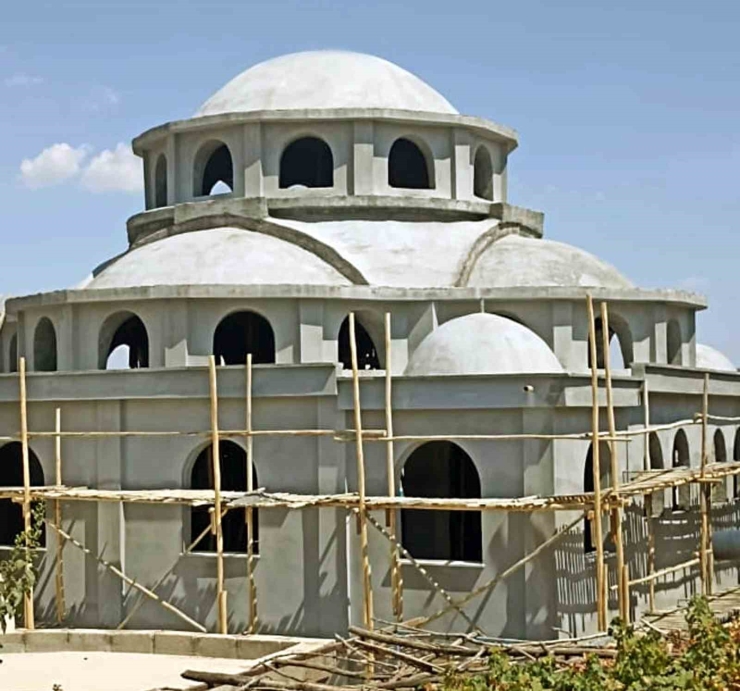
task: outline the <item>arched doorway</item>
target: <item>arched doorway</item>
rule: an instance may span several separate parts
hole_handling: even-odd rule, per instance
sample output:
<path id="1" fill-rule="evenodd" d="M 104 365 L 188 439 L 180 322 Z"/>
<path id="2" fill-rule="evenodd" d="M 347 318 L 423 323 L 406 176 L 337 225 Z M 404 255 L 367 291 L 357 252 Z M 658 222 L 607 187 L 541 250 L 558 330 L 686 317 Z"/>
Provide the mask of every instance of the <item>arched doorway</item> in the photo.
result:
<path id="1" fill-rule="evenodd" d="M 23 474 L 22 445 L 18 442 L 12 442 L 0 447 L 0 487 L 24 487 Z M 22 506 L 9 499 L 1 499 L 0 504 L 0 546 L 13 546 L 16 538 L 24 529 Z M 44 486 L 44 476 L 41 464 L 33 450 L 29 448 L 29 473 L 31 486 Z M 45 533 L 42 526 L 41 545 L 45 544 Z"/>
<path id="2" fill-rule="evenodd" d="M 294 141 L 286 147 L 281 156 L 280 162 L 279 187 L 284 189 L 297 185 L 313 188 L 329 188 L 333 186 L 333 158 L 331 150 L 324 141 L 316 137 L 304 137 Z"/>
<path id="3" fill-rule="evenodd" d="M 219 141 L 211 141 L 202 146 L 195 158 L 194 179 L 194 196 L 199 197 L 232 192 L 234 184 L 234 176 L 232 156 L 227 145 Z"/>
<path id="4" fill-rule="evenodd" d="M 727 449 L 724 435 L 721 429 L 716 429 L 713 438 L 714 461 L 718 463 L 727 463 Z M 712 485 L 712 502 L 716 504 L 727 501 L 727 483 L 723 481 Z"/>
<path id="5" fill-rule="evenodd" d="M 433 179 L 425 155 L 415 143 L 405 138 L 400 138 L 395 141 L 390 150 L 388 162 L 388 183 L 390 187 L 412 189 L 430 189 L 434 188 Z"/>
<path id="6" fill-rule="evenodd" d="M 271 364 L 275 362 L 275 341 L 273 329 L 267 319 L 254 312 L 248 311 L 241 311 L 230 314 L 219 323 L 214 333 L 213 350 L 217 363 L 221 365 L 245 365 L 247 353 L 252 353 L 254 364 Z"/>
<path id="7" fill-rule="evenodd" d="M 43 317 L 39 321 L 36 327 L 34 335 L 34 370 L 41 372 L 49 372 L 57 370 L 57 341 L 55 329 L 50 319 Z"/>
<path id="8" fill-rule="evenodd" d="M 137 369 L 149 367 L 149 341 L 146 328 L 142 320 L 132 312 L 125 311 L 114 314 L 107 318 L 100 329 L 98 363 L 99 369 Z"/>
<path id="9" fill-rule="evenodd" d="M 648 438 L 648 447 L 650 470 L 660 470 L 664 469 L 664 462 L 661 444 L 657 433 L 651 432 Z M 661 514 L 665 506 L 665 501 L 664 490 L 652 493 L 651 497 L 652 505 L 652 517 L 656 517 Z"/>
<path id="10" fill-rule="evenodd" d="M 474 161 L 474 196 L 491 201 L 493 200 L 493 171 L 490 153 L 486 147 L 482 145 L 476 150 Z"/>
<path id="11" fill-rule="evenodd" d="M 672 468 L 686 467 L 690 467 L 690 451 L 687 436 L 684 430 L 679 430 L 675 435 L 672 454 Z M 675 510 L 686 510 L 690 508 L 690 484 L 687 483 L 678 487 L 672 487 L 672 508 Z"/>
<path id="12" fill-rule="evenodd" d="M 378 350 L 370 334 L 356 314 L 355 321 L 355 331 L 357 351 L 358 370 L 366 370 L 381 369 L 381 365 Z M 351 369 L 351 356 L 349 326 L 349 317 L 346 317 L 341 324 L 338 336 L 338 359 L 344 369 Z"/>
<path id="13" fill-rule="evenodd" d="M 736 430 L 733 447 L 733 461 L 740 462 L 740 427 Z M 737 499 L 740 498 L 740 477 L 736 474 L 733 479 L 733 499 Z"/>
<path id="14" fill-rule="evenodd" d="M 480 563 L 482 559 L 481 513 L 477 511 L 408 510 L 401 510 L 402 545 L 416 558 L 443 560 L 457 560 Z M 422 445 L 410 455 L 401 472 L 401 491 L 404 496 L 417 497 L 460 498 L 481 498 L 480 478 L 472 460 L 462 448 L 452 442 L 434 441 Z"/>
<path id="15" fill-rule="evenodd" d="M 167 161 L 164 154 L 160 154 L 157 160 L 155 168 L 155 207 L 162 207 L 167 206 L 168 189 L 167 188 Z"/>
<path id="16" fill-rule="evenodd" d="M 247 491 L 246 476 L 247 460 L 245 450 L 236 443 L 223 439 L 220 444 L 221 491 Z M 236 553 L 246 552 L 247 544 L 246 509 L 240 510 L 235 509 L 226 513 L 222 520 L 224 551 Z M 191 489 L 213 489 L 212 445 L 208 445 L 197 457 L 191 471 L 190 484 Z M 190 542 L 192 543 L 210 524 L 209 506 L 191 507 Z M 215 536 L 209 531 L 192 550 L 199 552 L 212 552 L 216 550 Z M 259 540 L 259 530 L 258 509 L 253 511 L 253 533 L 254 552 L 258 554 Z M 253 487 L 258 487 L 256 470 L 253 465 Z"/>
<path id="17" fill-rule="evenodd" d="M 603 493 L 611 487 L 610 471 L 611 457 L 609 445 L 605 442 L 599 442 L 600 489 Z M 594 464 L 593 443 L 589 447 L 584 465 L 583 482 L 584 493 L 594 493 L 594 473 L 593 468 Z M 590 553 L 596 550 L 593 533 L 593 519 L 586 518 L 584 524 L 584 553 Z M 602 517 L 602 537 L 605 551 L 612 545 L 609 534 L 608 524 Z"/>

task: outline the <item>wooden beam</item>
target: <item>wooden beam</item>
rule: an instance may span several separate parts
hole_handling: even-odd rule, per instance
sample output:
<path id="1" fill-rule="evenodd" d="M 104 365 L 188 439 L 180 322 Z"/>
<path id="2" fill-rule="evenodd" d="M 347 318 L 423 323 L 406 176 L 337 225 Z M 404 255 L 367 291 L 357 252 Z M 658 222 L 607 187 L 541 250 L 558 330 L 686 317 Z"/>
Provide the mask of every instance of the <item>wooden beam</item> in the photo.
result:
<path id="1" fill-rule="evenodd" d="M 32 560 L 30 548 L 29 539 L 32 524 L 31 497 L 30 488 L 30 459 L 29 455 L 27 405 L 26 374 L 26 357 L 19 357 L 19 389 L 20 411 L 20 434 L 22 450 L 23 496 L 22 508 L 25 536 L 25 558 L 28 564 Z M 25 629 L 35 630 L 34 603 L 33 587 L 28 592 L 24 593 L 23 608 Z"/>
<path id="2" fill-rule="evenodd" d="M 258 624 L 258 606 L 256 584 L 254 574 L 255 565 L 254 552 L 254 508 L 248 506 L 245 511 L 245 515 L 247 530 L 247 574 L 249 605 L 249 616 L 248 633 L 253 634 L 257 632 Z M 254 488 L 253 438 L 251 434 L 253 427 L 253 358 L 252 353 L 248 353 L 246 364 L 246 392 L 245 396 L 246 418 L 246 429 L 249 434 L 246 438 L 247 450 L 246 458 L 247 462 L 246 472 L 247 476 L 247 491 L 252 492 Z"/>
<path id="3" fill-rule="evenodd" d="M 64 567 L 63 558 L 64 538 L 57 533 L 56 546 L 55 573 L 55 596 L 57 623 L 62 623 L 66 611 L 64 585 Z M 58 406 L 55 410 L 55 429 L 57 433 L 55 440 L 55 485 L 63 487 L 61 444 L 61 410 Z M 62 513 L 61 500 L 57 499 L 53 501 L 54 520 L 55 524 L 61 527 L 62 523 Z"/>

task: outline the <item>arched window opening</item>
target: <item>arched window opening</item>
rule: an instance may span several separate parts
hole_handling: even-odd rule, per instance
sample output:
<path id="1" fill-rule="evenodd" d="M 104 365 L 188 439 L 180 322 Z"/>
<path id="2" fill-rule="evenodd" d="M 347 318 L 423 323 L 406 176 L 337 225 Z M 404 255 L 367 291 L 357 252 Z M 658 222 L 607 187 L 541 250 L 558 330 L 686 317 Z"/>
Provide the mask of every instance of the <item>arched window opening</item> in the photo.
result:
<path id="1" fill-rule="evenodd" d="M 432 178 L 426 158 L 420 148 L 413 142 L 403 137 L 395 141 L 390 150 L 388 162 L 388 185 L 395 188 L 420 189 L 430 189 L 434 187 Z"/>
<path id="2" fill-rule="evenodd" d="M 727 450 L 724 436 L 721 430 L 716 429 L 713 439 L 714 461 L 718 463 L 723 463 L 727 462 Z M 722 503 L 727 501 L 727 484 L 723 481 L 712 485 L 712 499 L 713 503 Z"/>
<path id="3" fill-rule="evenodd" d="M 298 185 L 310 188 L 329 188 L 333 186 L 333 157 L 330 147 L 322 140 L 315 137 L 305 137 L 292 142 L 286 147 L 281 156 L 280 162 L 279 187 L 283 189 Z"/>
<path id="4" fill-rule="evenodd" d="M 610 368 L 614 370 L 626 369 L 630 367 L 633 360 L 633 346 L 631 334 L 628 324 L 623 320 L 615 316 L 610 315 L 609 324 L 609 350 Z M 597 364 L 598 369 L 604 369 L 603 327 L 601 319 L 595 318 L 595 329 Z M 588 366 L 591 367 L 591 352 L 589 343 L 588 356 Z"/>
<path id="5" fill-rule="evenodd" d="M 355 330 L 357 350 L 358 369 L 363 370 L 370 370 L 381 369 L 381 366 L 377 349 L 370 335 L 359 319 L 355 318 Z M 349 329 L 349 317 L 346 317 L 343 321 L 340 328 L 338 338 L 338 358 L 342 365 L 343 369 L 351 369 L 351 355 Z"/>
<path id="6" fill-rule="evenodd" d="M 459 560 L 480 563 L 482 559 L 481 513 L 471 511 L 433 511 L 408 509 L 401 511 L 402 540 L 405 547 L 416 558 L 443 560 Z M 437 441 L 424 444 L 413 452 L 404 465 L 401 475 L 401 488 L 403 496 L 416 497 L 461 498 L 481 498 L 481 487 L 478 472 L 469 456 L 456 444 L 444 441 Z"/>
<path id="7" fill-rule="evenodd" d="M 140 318 L 131 312 L 122 312 L 113 315 L 106 320 L 102 326 L 99 341 L 99 368 L 108 370 L 117 369 L 137 369 L 149 367 L 149 342 L 146 327 Z"/>
<path id="8" fill-rule="evenodd" d="M 0 487 L 23 487 L 23 477 L 22 443 L 12 442 L 0 447 Z M 14 502 L 10 499 L 1 499 L 0 504 L 0 546 L 12 546 L 16 538 L 24 529 L 24 522 L 21 504 Z M 29 470 L 31 486 L 44 486 L 44 477 L 41 463 L 33 450 L 29 448 Z M 45 533 L 42 528 L 41 544 L 45 545 Z"/>
<path id="9" fill-rule="evenodd" d="M 247 464 L 246 453 L 243 448 L 231 441 L 225 440 L 220 442 L 220 453 L 221 491 L 247 491 Z M 222 520 L 224 551 L 233 553 L 246 552 L 247 542 L 246 509 L 242 510 L 232 510 L 226 513 Z M 190 485 L 192 489 L 213 489 L 212 445 L 208 445 L 198 456 L 191 471 Z M 209 506 L 198 506 L 191 509 L 190 542 L 194 542 L 206 529 L 210 524 Z M 208 531 L 192 550 L 200 552 L 212 552 L 216 550 L 215 535 Z M 258 509 L 253 511 L 253 540 L 255 553 L 259 552 L 259 528 Z M 253 465 L 253 488 L 258 487 L 256 470 Z"/>
<path id="10" fill-rule="evenodd" d="M 740 428 L 736 431 L 733 448 L 733 461 L 740 462 Z M 733 498 L 736 499 L 740 498 L 740 477 L 736 474 L 733 478 Z"/>
<path id="11" fill-rule="evenodd" d="M 160 154 L 157 160 L 155 168 L 155 207 L 162 207 L 167 206 L 167 198 L 168 194 L 167 185 L 167 161 L 164 154 Z"/>
<path id="12" fill-rule="evenodd" d="M 663 470 L 664 464 L 662 449 L 657 433 L 651 432 L 648 439 L 648 450 L 650 466 L 650 470 Z M 665 501 L 664 492 L 660 491 L 652 493 L 652 517 L 656 517 L 660 515 L 664 509 Z"/>
<path id="13" fill-rule="evenodd" d="M 9 350 L 9 364 L 8 371 L 11 373 L 17 372 L 18 366 L 18 341 L 17 334 L 13 334 L 10 341 Z"/>
<path id="14" fill-rule="evenodd" d="M 677 320 L 669 320 L 667 327 L 667 363 L 670 365 L 681 365 L 681 352 L 682 338 L 680 326 Z"/>
<path id="15" fill-rule="evenodd" d="M 492 201 L 493 199 L 493 171 L 490 153 L 485 146 L 480 146 L 476 152 L 474 162 L 474 196 Z"/>
<path id="16" fill-rule="evenodd" d="M 611 486 L 610 473 L 611 456 L 609 446 L 605 441 L 599 443 L 600 486 L 602 493 Z M 593 458 L 593 443 L 588 450 L 584 466 L 583 487 L 586 494 L 594 491 Z M 586 518 L 584 524 L 584 554 L 594 552 L 596 548 L 593 533 L 594 527 L 592 518 Z M 605 550 L 611 549 L 612 543 L 608 529 L 608 523 L 602 519 L 602 537 Z"/>
<path id="17" fill-rule="evenodd" d="M 672 468 L 690 467 L 690 456 L 688 440 L 686 434 L 683 430 L 679 430 L 675 436 L 672 454 Z M 672 506 L 673 510 L 687 510 L 690 506 L 690 484 L 687 483 L 681 486 L 672 488 Z"/>
<path id="18" fill-rule="evenodd" d="M 194 184 L 194 196 L 208 196 L 214 194 L 221 194 L 233 191 L 234 180 L 232 156 L 228 147 L 220 142 L 210 142 L 201 149 L 195 159 Z"/>
<path id="19" fill-rule="evenodd" d="M 44 317 L 38 323 L 35 330 L 34 339 L 34 371 L 45 372 L 57 371 L 57 341 L 55 329 L 50 319 Z"/>
<path id="20" fill-rule="evenodd" d="M 273 330 L 268 320 L 256 313 L 249 311 L 240 311 L 226 317 L 219 323 L 214 335 L 213 350 L 217 363 L 223 365 L 245 365 L 247 353 L 252 353 L 254 364 L 271 364 L 275 362 L 275 340 Z"/>

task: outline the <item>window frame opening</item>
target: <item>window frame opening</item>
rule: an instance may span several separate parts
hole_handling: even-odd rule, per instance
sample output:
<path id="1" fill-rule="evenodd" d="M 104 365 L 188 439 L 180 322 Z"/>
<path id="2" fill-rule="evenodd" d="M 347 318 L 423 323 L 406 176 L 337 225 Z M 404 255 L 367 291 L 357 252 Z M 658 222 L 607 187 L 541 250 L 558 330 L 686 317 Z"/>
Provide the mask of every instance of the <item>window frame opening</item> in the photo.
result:
<path id="1" fill-rule="evenodd" d="M 9 360 L 8 365 L 8 373 L 16 373 L 18 370 L 18 336 L 17 332 L 11 335 L 9 346 L 8 355 Z"/>
<path id="2" fill-rule="evenodd" d="M 383 334 L 382 325 L 376 316 L 368 313 L 359 314 L 355 312 L 355 331 L 357 348 L 358 370 L 383 370 L 384 355 L 375 343 L 383 343 L 384 339 L 380 340 L 380 335 Z M 349 332 L 349 315 L 347 315 L 341 323 L 337 337 L 337 359 L 343 370 L 351 370 L 351 356 Z"/>
<path id="3" fill-rule="evenodd" d="M 246 478 L 247 462 L 246 450 L 234 441 L 222 440 L 219 445 L 220 449 L 221 491 L 248 491 Z M 247 554 L 247 539 L 246 508 L 229 510 L 222 518 L 222 525 L 224 552 L 234 554 Z M 212 455 L 213 446 L 209 443 L 197 455 L 190 469 L 188 480 L 190 489 L 214 489 Z M 192 506 L 190 511 L 189 539 L 187 544 L 191 544 L 211 523 L 209 506 Z M 215 535 L 208 531 L 192 549 L 193 553 L 212 553 L 216 551 Z M 259 554 L 259 509 L 253 509 L 253 548 L 255 556 Z M 256 465 L 252 466 L 252 487 L 259 488 Z"/>
<path id="4" fill-rule="evenodd" d="M 136 313 L 126 310 L 115 313 L 106 318 L 100 328 L 98 342 L 98 369 L 105 370 L 126 369 L 131 370 L 148 368 L 150 361 L 150 341 L 145 323 Z M 120 368 L 110 367 L 110 359 L 114 351 L 123 346 L 128 347 L 128 367 Z"/>
<path id="5" fill-rule="evenodd" d="M 670 365 L 680 366 L 682 363 L 682 349 L 683 337 L 680 322 L 676 319 L 672 319 L 667 322 L 666 337 L 666 350 L 667 364 Z"/>
<path id="6" fill-rule="evenodd" d="M 492 159 L 489 150 L 485 145 L 481 144 L 477 148 L 474 155 L 473 172 L 473 193 L 476 198 L 493 201 L 494 197 L 493 178 L 493 168 Z"/>
<path id="7" fill-rule="evenodd" d="M 16 487 L 23 486 L 23 475 L 22 446 L 21 442 L 8 442 L 0 447 L 0 487 Z M 16 536 L 24 531 L 24 522 L 21 504 L 15 502 L 11 499 L 0 499 L 0 548 L 13 546 Z M 30 486 L 35 487 L 44 486 L 45 482 L 42 464 L 33 449 L 29 447 L 29 464 Z M 46 542 L 45 526 L 42 526 L 40 546 L 45 548 Z"/>
<path id="8" fill-rule="evenodd" d="M 717 428 L 714 433 L 712 441 L 712 449 L 714 457 L 714 462 L 719 463 L 727 463 L 727 446 L 725 438 L 721 429 Z M 712 503 L 716 504 L 728 501 L 727 483 L 723 481 L 712 485 Z"/>
<path id="9" fill-rule="evenodd" d="M 228 145 L 220 140 L 212 140 L 202 145 L 195 158 L 193 176 L 193 194 L 196 198 L 220 195 L 213 192 L 214 187 L 220 182 L 229 188 L 229 192 L 224 194 L 234 193 L 234 163 L 232 154 Z"/>
<path id="10" fill-rule="evenodd" d="M 690 467 L 690 448 L 687 435 L 683 429 L 679 429 L 674 437 L 672 449 L 672 468 L 686 467 Z M 691 484 L 686 484 L 681 486 L 671 488 L 671 507 L 673 511 L 685 511 L 690 509 L 691 503 Z"/>
<path id="11" fill-rule="evenodd" d="M 34 332 L 34 371 L 41 372 L 55 372 L 58 368 L 58 345 L 55 326 L 49 317 L 43 316 L 37 323 Z"/>
<path id="12" fill-rule="evenodd" d="M 740 462 L 740 427 L 736 429 L 733 446 L 733 462 Z M 736 474 L 733 478 L 733 499 L 736 500 L 740 498 L 740 477 Z"/>
<path id="13" fill-rule="evenodd" d="M 217 365 L 245 365 L 247 353 L 251 352 L 253 357 L 253 364 L 274 364 L 276 360 L 277 350 L 274 330 L 269 320 L 258 312 L 251 310 L 238 310 L 227 315 L 220 320 L 214 331 L 212 342 L 212 351 L 216 359 Z"/>
<path id="14" fill-rule="evenodd" d="M 167 158 L 162 152 L 157 158 L 155 165 L 154 204 L 155 208 L 167 207 L 168 203 L 168 182 L 167 177 L 168 173 L 167 166 Z"/>
<path id="15" fill-rule="evenodd" d="M 311 189 L 329 189 L 334 187 L 334 159 L 332 149 L 324 139 L 314 135 L 308 135 L 296 139 L 289 143 L 282 151 L 279 163 L 279 189 L 288 189 L 304 187 Z"/>
<path id="16" fill-rule="evenodd" d="M 599 445 L 600 485 L 602 493 L 611 487 L 611 451 L 608 443 L 601 441 Z M 593 443 L 590 442 L 584 463 L 583 480 L 583 487 L 584 493 L 594 492 L 593 462 Z M 593 533 L 593 518 L 585 517 L 583 528 L 583 548 L 584 554 L 590 554 L 596 551 Z M 602 536 L 604 552 L 613 552 L 615 543 L 607 522 L 602 519 Z"/>
<path id="17" fill-rule="evenodd" d="M 617 315 L 609 314 L 609 323 L 610 363 L 610 370 L 630 369 L 634 360 L 634 352 L 632 335 L 628 322 Z M 605 369 L 603 341 L 603 325 L 600 316 L 594 320 L 597 357 L 597 369 Z M 614 338 L 617 338 L 618 351 L 621 356 L 622 362 L 616 364 L 614 360 L 615 350 Z M 589 345 L 587 352 L 587 362 L 589 369 L 591 366 L 591 350 Z"/>
<path id="18" fill-rule="evenodd" d="M 433 162 L 421 146 L 410 137 L 399 137 L 393 143 L 389 150 L 387 166 L 387 180 L 389 187 L 396 189 L 419 190 L 430 190 L 435 189 L 435 183 Z"/>
<path id="19" fill-rule="evenodd" d="M 482 511 L 442 511 L 402 509 L 400 513 L 402 544 L 414 558 L 444 562 L 457 561 L 479 564 L 483 563 L 482 520 Z M 471 457 L 461 446 L 449 441 L 431 441 L 416 447 L 403 464 L 398 485 L 402 496 L 451 498 L 481 498 L 481 481 L 479 472 Z M 434 481 L 441 481 L 436 487 Z M 446 480 L 447 486 L 440 486 Z M 446 471 L 446 479 L 441 471 Z"/>
<path id="20" fill-rule="evenodd" d="M 651 432 L 648 436 L 648 450 L 649 466 L 651 470 L 662 470 L 665 468 L 662 447 L 659 437 L 656 432 Z M 651 494 L 652 510 L 651 517 L 655 518 L 661 515 L 665 508 L 666 500 L 665 493 L 662 491 Z"/>

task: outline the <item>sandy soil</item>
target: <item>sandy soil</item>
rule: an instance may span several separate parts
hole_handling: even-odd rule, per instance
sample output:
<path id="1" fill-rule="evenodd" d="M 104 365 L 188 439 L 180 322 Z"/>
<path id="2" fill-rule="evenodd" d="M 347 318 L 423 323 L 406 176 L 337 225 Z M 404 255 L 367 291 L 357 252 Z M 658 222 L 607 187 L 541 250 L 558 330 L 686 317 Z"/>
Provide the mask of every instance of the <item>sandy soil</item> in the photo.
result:
<path id="1" fill-rule="evenodd" d="M 196 684 L 179 677 L 184 670 L 191 669 L 235 673 L 250 667 L 250 662 L 242 660 L 160 655 L 96 652 L 3 653 L 0 648 L 0 690 L 5 691 L 52 691 L 54 684 L 58 684 L 62 691 L 145 691 L 162 687 L 183 689 Z"/>

